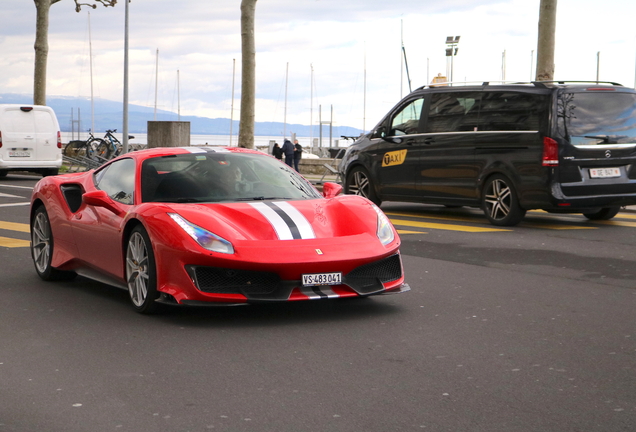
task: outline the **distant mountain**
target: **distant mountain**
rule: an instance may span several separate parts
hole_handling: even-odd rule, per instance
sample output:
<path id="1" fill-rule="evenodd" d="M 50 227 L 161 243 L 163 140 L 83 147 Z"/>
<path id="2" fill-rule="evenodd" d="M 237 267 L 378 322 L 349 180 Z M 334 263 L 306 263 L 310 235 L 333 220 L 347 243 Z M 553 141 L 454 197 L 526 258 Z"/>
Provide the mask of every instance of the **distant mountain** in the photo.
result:
<path id="1" fill-rule="evenodd" d="M 47 105 L 52 107 L 56 113 L 62 131 L 69 133 L 72 129 L 71 111 L 75 122 L 75 130 L 87 131 L 90 127 L 91 106 L 90 99 L 86 98 L 72 97 L 47 96 Z M 94 100 L 95 117 L 95 131 L 102 132 L 108 129 L 115 129 L 122 132 L 122 103 L 99 98 Z M 202 135 L 229 135 L 230 127 L 230 119 L 224 118 L 211 118 L 181 115 L 181 121 L 190 121 L 191 134 Z M 154 121 L 154 108 L 130 104 L 129 109 L 129 133 L 147 133 L 147 121 Z M 255 135 L 262 136 L 281 136 L 285 127 L 283 122 L 255 122 Z M 302 137 L 312 136 L 317 137 L 321 134 L 318 126 L 313 126 L 313 134 L 310 126 L 297 124 L 286 124 L 286 130 Z M 0 93 L 0 104 L 32 104 L 32 96 L 22 94 Z M 332 134 L 335 139 L 341 136 L 358 136 L 363 132 L 359 129 L 346 126 L 333 126 Z M 163 110 L 157 110 L 157 121 L 177 121 L 178 117 L 177 113 Z M 239 127 L 239 120 L 233 120 L 233 133 L 238 133 Z M 323 137 L 329 137 L 329 131 L 328 126 L 323 126 Z M 81 118 L 81 128 L 78 124 L 78 117 Z"/>

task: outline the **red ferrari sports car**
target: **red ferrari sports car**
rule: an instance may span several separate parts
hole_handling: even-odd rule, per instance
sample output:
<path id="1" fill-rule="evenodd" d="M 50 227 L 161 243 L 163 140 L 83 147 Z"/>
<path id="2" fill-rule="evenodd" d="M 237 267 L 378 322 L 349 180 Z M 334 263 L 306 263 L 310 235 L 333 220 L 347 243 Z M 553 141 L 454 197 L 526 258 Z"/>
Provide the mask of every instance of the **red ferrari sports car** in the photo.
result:
<path id="1" fill-rule="evenodd" d="M 235 148 L 186 147 L 152 149 L 124 154 L 95 170 L 43 178 L 34 188 L 31 201 L 31 252 L 37 273 L 44 281 L 72 278 L 78 274 L 128 290 L 134 308 L 141 313 L 153 313 L 161 303 L 180 305 L 231 304 L 354 297 L 404 292 L 410 289 L 405 282 L 399 249 L 400 239 L 388 219 L 380 209 L 363 197 L 340 195 L 341 185 L 326 182 L 322 195 L 304 178 L 275 158 L 257 151 Z"/>

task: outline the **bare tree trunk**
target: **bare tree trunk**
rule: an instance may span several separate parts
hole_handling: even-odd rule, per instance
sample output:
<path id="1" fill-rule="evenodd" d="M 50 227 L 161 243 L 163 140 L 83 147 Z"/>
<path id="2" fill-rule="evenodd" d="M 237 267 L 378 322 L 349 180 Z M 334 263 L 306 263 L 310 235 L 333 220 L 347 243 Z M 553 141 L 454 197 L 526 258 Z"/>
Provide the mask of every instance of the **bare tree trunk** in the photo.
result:
<path id="1" fill-rule="evenodd" d="M 34 89 L 33 100 L 35 105 L 46 105 L 47 64 L 49 47 L 48 42 L 49 14 L 51 6 L 61 0 L 34 0 L 36 11 L 36 35 L 34 47 L 35 53 L 34 78 Z M 80 0 L 75 0 L 76 7 L 75 8 L 76 12 L 80 12 L 82 6 L 87 6 L 95 9 L 97 4 L 79 3 Z M 114 6 L 118 0 L 92 0 L 100 3 L 104 6 Z"/>
<path id="2" fill-rule="evenodd" d="M 36 8 L 36 37 L 34 46 L 35 54 L 34 81 L 34 86 L 33 103 L 36 105 L 46 105 L 46 83 L 47 69 L 48 49 L 49 51 L 48 40 L 49 14 L 50 6 L 61 0 L 34 0 Z"/>
<path id="3" fill-rule="evenodd" d="M 256 0 L 242 0 L 241 5 L 241 26 L 242 48 L 242 79 L 241 100 L 240 121 L 238 146 L 246 148 L 254 148 L 255 101 L 255 41 L 254 28 Z"/>
<path id="4" fill-rule="evenodd" d="M 536 81 L 549 81 L 554 80 L 554 56 L 555 44 L 556 14 L 557 0 L 541 0 L 540 5 L 540 11 L 538 29 L 537 59 L 536 76 Z"/>

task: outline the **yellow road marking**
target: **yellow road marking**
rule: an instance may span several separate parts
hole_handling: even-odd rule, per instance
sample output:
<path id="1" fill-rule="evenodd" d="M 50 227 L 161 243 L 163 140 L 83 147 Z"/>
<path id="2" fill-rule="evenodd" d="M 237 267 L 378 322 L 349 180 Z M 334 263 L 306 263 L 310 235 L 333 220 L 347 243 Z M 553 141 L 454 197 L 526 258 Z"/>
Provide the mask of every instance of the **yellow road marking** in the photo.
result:
<path id="1" fill-rule="evenodd" d="M 609 220 L 591 221 L 591 223 L 605 225 L 617 226 L 632 227 L 636 227 L 636 222 L 630 222 L 614 220 L 612 219 L 613 220 Z"/>
<path id="2" fill-rule="evenodd" d="M 442 220 L 446 220 L 460 222 L 478 223 L 483 224 L 488 224 L 488 221 L 476 220 L 471 218 L 457 217 L 451 217 L 431 216 L 422 214 L 410 213 L 404 213 L 388 212 L 385 214 L 392 216 L 399 216 L 419 218 Z M 589 229 L 597 229 L 597 227 L 585 226 L 563 225 L 559 225 L 535 224 L 527 222 L 522 222 L 522 226 L 526 227 L 543 229 L 562 230 Z"/>
<path id="3" fill-rule="evenodd" d="M 446 230 L 468 232 L 495 232 L 512 231 L 507 229 L 488 228 L 480 227 L 475 227 L 458 225 L 446 224 L 433 223 L 391 219 L 391 221 L 394 225 L 433 229 Z"/>
<path id="4" fill-rule="evenodd" d="M 398 233 L 399 234 L 428 234 L 427 232 L 417 231 L 413 231 L 396 229 L 396 230 Z"/>
<path id="5" fill-rule="evenodd" d="M 540 224 L 521 222 L 524 227 L 536 228 L 540 229 L 563 230 L 573 230 L 598 229 L 598 227 L 588 226 L 561 225 L 554 225 Z"/>
<path id="6" fill-rule="evenodd" d="M 9 238 L 5 237 L 0 237 L 0 247 L 16 248 L 19 247 L 29 247 L 30 245 L 30 241 L 26 240 L 22 240 Z"/>
<path id="7" fill-rule="evenodd" d="M 13 231 L 26 232 L 30 232 L 30 228 L 29 224 L 17 223 L 12 222 L 0 221 L 0 229 L 4 229 Z"/>
<path id="8" fill-rule="evenodd" d="M 464 222 L 484 224 L 489 223 L 485 220 L 483 220 L 465 217 L 447 216 L 432 216 L 427 214 L 411 213 L 389 212 L 384 212 L 388 216 L 394 216 L 411 217 L 431 219 L 438 220 L 443 220 L 460 222 Z"/>

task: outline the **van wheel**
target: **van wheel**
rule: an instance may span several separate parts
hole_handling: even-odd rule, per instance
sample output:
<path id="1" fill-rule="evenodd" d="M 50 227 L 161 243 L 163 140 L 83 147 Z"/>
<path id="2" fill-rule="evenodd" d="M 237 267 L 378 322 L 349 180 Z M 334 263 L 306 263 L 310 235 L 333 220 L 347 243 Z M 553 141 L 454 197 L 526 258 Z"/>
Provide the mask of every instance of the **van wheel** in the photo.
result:
<path id="1" fill-rule="evenodd" d="M 491 224 L 499 226 L 512 226 L 516 225 L 522 220 L 525 215 L 526 211 L 519 206 L 517 195 L 511 181 L 506 177 L 502 175 L 495 175 L 488 179 L 482 194 L 482 208 L 486 216 Z"/>
<path id="2" fill-rule="evenodd" d="M 620 206 L 615 206 L 611 207 L 602 208 L 595 212 L 587 213 L 583 213 L 584 216 L 590 220 L 608 220 L 612 218 L 617 215 L 620 210 Z"/>
<path id="3" fill-rule="evenodd" d="M 8 170 L 0 170 L 0 178 L 7 176 L 8 172 Z"/>
<path id="4" fill-rule="evenodd" d="M 49 176 L 53 176 L 58 175 L 59 171 L 57 168 L 50 168 L 52 169 L 47 169 L 43 170 L 42 175 L 44 177 Z"/>
<path id="5" fill-rule="evenodd" d="M 372 181 L 370 178 L 367 170 L 361 167 L 356 167 L 348 174 L 344 189 L 346 194 L 351 194 L 363 196 L 379 206 L 381 204 L 381 200 L 376 196 Z"/>

